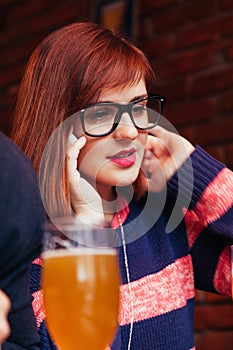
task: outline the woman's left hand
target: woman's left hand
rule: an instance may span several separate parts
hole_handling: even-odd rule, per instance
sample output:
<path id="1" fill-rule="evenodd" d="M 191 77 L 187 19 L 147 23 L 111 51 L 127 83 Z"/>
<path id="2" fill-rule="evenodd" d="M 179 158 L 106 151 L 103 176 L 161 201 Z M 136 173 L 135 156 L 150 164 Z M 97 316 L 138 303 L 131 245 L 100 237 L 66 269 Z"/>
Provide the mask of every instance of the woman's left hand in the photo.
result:
<path id="1" fill-rule="evenodd" d="M 174 174 L 190 155 L 194 150 L 194 146 L 188 141 L 184 138 L 177 134 L 170 132 L 159 126 L 156 126 L 154 129 L 150 130 L 150 134 L 147 141 L 142 167 L 144 171 L 148 176 L 148 187 L 149 191 L 156 192 L 162 191 L 165 187 L 167 182 Z"/>

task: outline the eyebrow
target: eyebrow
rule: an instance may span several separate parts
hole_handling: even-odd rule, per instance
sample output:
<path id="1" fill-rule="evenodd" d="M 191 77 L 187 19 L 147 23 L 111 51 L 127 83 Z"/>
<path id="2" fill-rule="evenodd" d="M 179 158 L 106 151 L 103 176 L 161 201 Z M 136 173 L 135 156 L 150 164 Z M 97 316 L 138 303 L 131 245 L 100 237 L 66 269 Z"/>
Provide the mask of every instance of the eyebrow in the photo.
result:
<path id="1" fill-rule="evenodd" d="M 144 95 L 137 96 L 133 98 L 128 102 L 126 103 L 130 103 L 138 101 L 144 99 L 148 98 L 148 94 L 144 94 Z M 101 100 L 96 103 L 117 103 L 113 101 L 105 101 L 107 100 L 103 101 Z"/>
<path id="2" fill-rule="evenodd" d="M 130 101 L 130 102 L 134 102 L 144 99 L 148 98 L 148 94 L 144 94 L 144 95 L 137 96 Z"/>

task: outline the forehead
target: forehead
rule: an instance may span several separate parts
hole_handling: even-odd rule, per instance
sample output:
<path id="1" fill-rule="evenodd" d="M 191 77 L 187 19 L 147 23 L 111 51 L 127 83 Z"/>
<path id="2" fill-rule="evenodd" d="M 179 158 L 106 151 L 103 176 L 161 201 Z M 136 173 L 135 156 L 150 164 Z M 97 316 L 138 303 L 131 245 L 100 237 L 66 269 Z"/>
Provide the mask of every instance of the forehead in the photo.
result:
<path id="1" fill-rule="evenodd" d="M 137 97 L 145 96 L 147 93 L 146 87 L 144 79 L 141 79 L 139 82 L 133 85 L 126 86 L 122 87 L 117 87 L 110 89 L 103 89 L 100 94 L 98 100 L 98 102 L 129 102 L 136 98 Z"/>

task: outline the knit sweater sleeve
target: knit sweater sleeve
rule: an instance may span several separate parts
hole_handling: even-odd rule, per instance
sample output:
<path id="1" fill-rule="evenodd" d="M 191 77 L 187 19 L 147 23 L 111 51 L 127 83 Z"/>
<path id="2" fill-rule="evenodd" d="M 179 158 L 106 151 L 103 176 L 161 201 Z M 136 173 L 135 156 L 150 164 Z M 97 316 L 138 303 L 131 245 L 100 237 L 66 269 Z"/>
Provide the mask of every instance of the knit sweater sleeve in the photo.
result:
<path id="1" fill-rule="evenodd" d="M 47 327 L 45 321 L 45 313 L 43 301 L 43 293 L 41 287 L 41 280 L 42 260 L 40 256 L 32 262 L 30 270 L 30 290 L 33 297 L 33 302 L 32 304 L 36 321 L 40 336 L 40 348 L 44 350 L 58 350 L 50 335 Z"/>
<path id="2" fill-rule="evenodd" d="M 231 296 L 231 266 L 230 247 L 233 243 L 233 172 L 223 164 L 219 162 L 204 151 L 201 147 L 197 146 L 191 156 L 171 179 L 168 184 L 168 191 L 172 197 L 178 199 L 182 203 L 188 241 L 193 260 L 196 288 L 219 293 Z"/>

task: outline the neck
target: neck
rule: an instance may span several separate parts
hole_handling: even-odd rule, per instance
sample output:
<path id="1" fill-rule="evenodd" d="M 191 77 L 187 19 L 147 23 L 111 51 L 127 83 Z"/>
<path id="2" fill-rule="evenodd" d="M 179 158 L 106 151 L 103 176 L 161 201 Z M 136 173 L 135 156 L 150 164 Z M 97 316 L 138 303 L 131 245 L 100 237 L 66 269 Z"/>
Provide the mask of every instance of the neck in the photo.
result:
<path id="1" fill-rule="evenodd" d="M 116 211 L 117 211 L 117 204 L 116 197 L 114 196 L 108 197 L 106 200 L 106 195 L 104 199 L 102 196 L 102 204 L 104 213 L 105 221 L 108 223 L 110 223 L 112 220 Z"/>
<path id="2" fill-rule="evenodd" d="M 106 223 L 111 223 L 112 220 L 116 211 L 117 211 L 117 203 L 116 201 L 117 195 L 115 191 L 114 187 L 110 186 L 102 186 L 98 184 L 97 187 L 98 194 L 99 194 L 102 200 L 102 205 L 104 214 L 104 218 Z"/>

